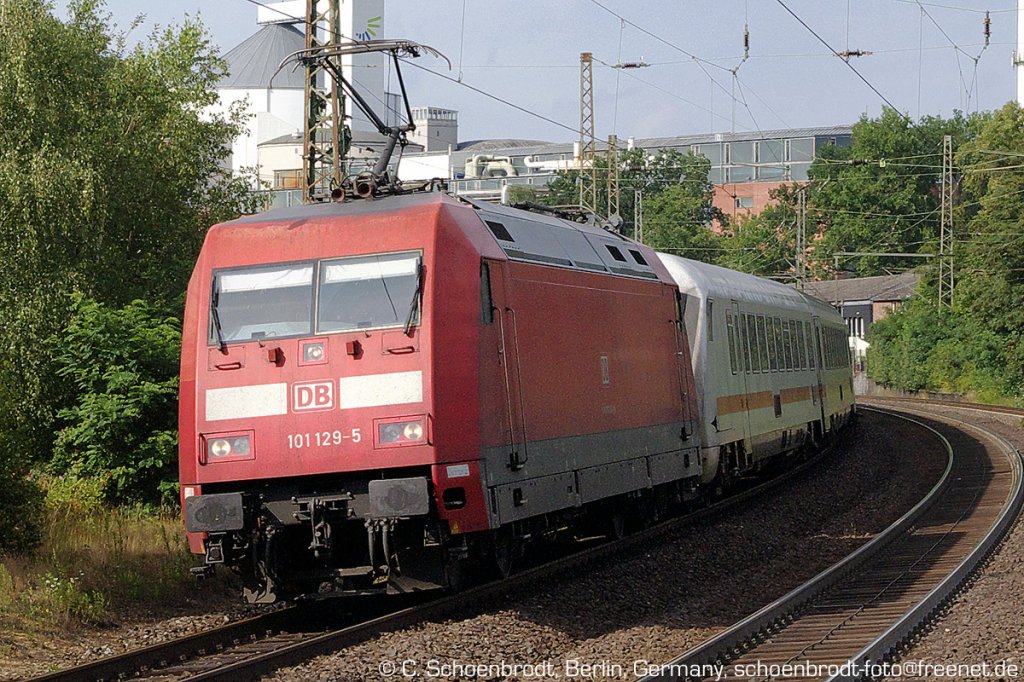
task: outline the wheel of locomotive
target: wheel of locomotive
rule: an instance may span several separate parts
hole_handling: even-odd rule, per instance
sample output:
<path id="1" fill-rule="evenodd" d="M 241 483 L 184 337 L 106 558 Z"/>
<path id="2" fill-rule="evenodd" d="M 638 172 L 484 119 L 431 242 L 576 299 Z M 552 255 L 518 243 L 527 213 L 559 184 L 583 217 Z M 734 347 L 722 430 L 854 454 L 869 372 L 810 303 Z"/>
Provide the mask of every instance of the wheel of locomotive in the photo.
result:
<path id="1" fill-rule="evenodd" d="M 637 502 L 638 518 L 642 528 L 648 528 L 658 523 L 661 518 L 661 511 L 655 495 L 652 491 L 645 491 L 645 494 L 642 495 Z"/>
<path id="2" fill-rule="evenodd" d="M 506 526 L 493 531 L 491 545 L 491 556 L 495 572 L 498 578 L 503 579 L 508 577 L 514 572 L 518 549 L 518 545 L 511 527 Z"/>
<path id="3" fill-rule="evenodd" d="M 469 580 L 471 573 L 469 566 L 469 559 L 465 558 L 451 558 L 446 563 L 444 567 L 444 575 L 449 592 L 459 592 L 465 589 L 469 586 Z"/>
<path id="4" fill-rule="evenodd" d="M 604 524 L 606 538 L 611 541 L 621 540 L 627 534 L 626 525 L 626 518 L 622 511 L 615 511 L 608 514 Z"/>

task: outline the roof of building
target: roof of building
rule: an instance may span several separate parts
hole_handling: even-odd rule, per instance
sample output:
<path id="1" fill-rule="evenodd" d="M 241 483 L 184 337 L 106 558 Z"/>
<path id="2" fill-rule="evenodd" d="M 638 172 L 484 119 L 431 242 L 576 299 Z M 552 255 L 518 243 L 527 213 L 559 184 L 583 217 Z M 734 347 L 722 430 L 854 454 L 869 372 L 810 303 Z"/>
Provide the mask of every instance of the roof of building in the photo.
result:
<path id="1" fill-rule="evenodd" d="M 353 156 L 358 155 L 359 148 L 364 146 L 385 144 L 387 138 L 381 134 L 369 131 L 352 131 L 351 143 Z M 296 131 L 267 140 L 258 144 L 260 148 L 264 147 L 282 145 L 303 145 L 303 132 Z M 408 142 L 405 149 L 405 153 L 417 153 L 423 151 L 423 145 L 413 142 Z"/>
<path id="2" fill-rule="evenodd" d="M 544 141 L 528 139 L 504 138 L 492 139 L 474 140 L 462 142 L 458 145 L 458 151 L 488 151 L 498 149 L 516 149 L 524 147 L 544 146 L 552 144 Z"/>
<path id="3" fill-rule="evenodd" d="M 286 68 L 275 75 L 282 60 L 289 55 L 305 47 L 305 35 L 294 26 L 283 24 L 268 24 L 224 55 L 228 68 L 228 74 L 217 85 L 221 88 L 250 88 L 259 89 L 271 87 L 271 77 L 275 88 L 304 88 L 304 69 L 293 70 Z"/>
<path id="4" fill-rule="evenodd" d="M 906 300 L 912 296 L 919 280 L 919 274 L 913 271 L 909 271 L 896 275 L 891 275 L 812 282 L 806 282 L 804 292 L 830 303 L 861 301 L 881 302 Z"/>
<path id="5" fill-rule="evenodd" d="M 852 125 L 833 126 L 737 132 L 733 133 L 710 133 L 695 135 L 643 138 L 619 139 L 620 148 L 630 145 L 648 150 L 725 142 L 805 138 L 812 137 L 839 137 L 852 135 Z M 460 143 L 456 152 L 469 154 L 485 152 L 500 155 L 526 156 L 541 154 L 572 154 L 574 142 L 548 142 L 524 139 L 500 139 L 476 140 Z M 600 152 L 607 146 L 605 140 L 596 140 L 596 148 Z M 438 152 L 425 152 L 430 155 Z"/>

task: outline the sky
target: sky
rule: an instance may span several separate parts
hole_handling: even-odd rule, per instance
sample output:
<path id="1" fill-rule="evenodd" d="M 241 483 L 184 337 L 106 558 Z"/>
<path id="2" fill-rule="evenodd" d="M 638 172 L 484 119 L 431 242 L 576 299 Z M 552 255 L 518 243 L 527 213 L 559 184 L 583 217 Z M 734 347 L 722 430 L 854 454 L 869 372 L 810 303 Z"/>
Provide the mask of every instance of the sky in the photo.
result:
<path id="1" fill-rule="evenodd" d="M 852 124 L 862 115 L 878 116 L 886 100 L 911 118 L 997 108 L 1016 96 L 1012 56 L 1016 39 L 1015 0 L 810 0 L 386 0 L 381 37 L 410 39 L 436 48 L 452 60 L 452 70 L 441 60 L 422 56 L 416 63 L 463 82 L 453 83 L 414 68 L 403 68 L 412 106 L 435 106 L 459 110 L 460 140 L 503 137 L 561 141 L 576 139 L 579 125 L 579 54 L 593 52 L 596 136 L 646 137 Z M 138 14 L 146 19 L 129 37 L 140 40 L 156 26 L 174 25 L 187 16 L 198 17 L 209 29 L 213 43 L 224 53 L 256 31 L 256 5 L 250 0 L 177 0 L 157 3 L 150 0 L 107 0 L 106 8 L 115 23 L 126 28 Z M 811 33 L 812 29 L 836 51 L 865 51 L 873 53 L 843 62 Z M 475 87 L 551 120 L 542 120 L 466 88 Z M 991 41 L 984 50 L 984 10 L 991 10 Z M 611 68 L 614 64 L 642 61 L 650 66 L 627 70 Z M 749 32 L 749 58 L 742 62 L 745 24 Z M 57 13 L 63 15 L 68 1 L 56 1 Z"/>

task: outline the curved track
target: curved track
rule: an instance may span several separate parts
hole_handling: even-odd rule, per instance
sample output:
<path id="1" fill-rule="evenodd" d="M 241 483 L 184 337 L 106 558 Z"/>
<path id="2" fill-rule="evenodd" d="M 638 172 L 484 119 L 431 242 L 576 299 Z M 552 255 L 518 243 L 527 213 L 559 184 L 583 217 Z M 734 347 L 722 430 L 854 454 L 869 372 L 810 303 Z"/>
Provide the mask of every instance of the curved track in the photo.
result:
<path id="1" fill-rule="evenodd" d="M 801 475 L 828 454 L 827 450 L 812 459 L 765 482 L 737 493 L 711 506 L 665 521 L 616 541 L 601 544 L 517 573 L 505 580 L 485 584 L 454 595 L 431 598 L 430 594 L 410 595 L 405 608 L 397 609 L 395 600 L 369 600 L 360 606 L 346 600 L 331 600 L 301 607 L 291 607 L 187 637 L 152 646 L 36 678 L 35 682 L 60 682 L 73 680 L 140 679 L 236 680 L 253 679 L 282 667 L 298 664 L 318 655 L 334 652 L 365 640 L 376 634 L 397 629 L 468 608 L 533 581 L 606 560 L 633 549 L 679 527 L 735 508 Z"/>
<path id="2" fill-rule="evenodd" d="M 1016 517 L 1023 497 L 1021 454 L 998 434 L 949 416 L 901 405 L 894 414 L 921 424 L 945 442 L 949 463 L 939 482 L 922 501 L 889 528 L 850 556 L 765 608 L 667 664 L 660 675 L 644 679 L 683 680 L 709 673 L 717 665 L 732 679 L 768 680 L 777 677 L 815 679 L 856 679 L 881 676 L 881 670 L 866 668 L 865 663 L 889 660 L 915 631 L 926 624 L 1000 541 Z M 872 401 L 877 405 L 897 405 L 896 401 Z M 957 406 L 977 410 L 983 406 Z"/>

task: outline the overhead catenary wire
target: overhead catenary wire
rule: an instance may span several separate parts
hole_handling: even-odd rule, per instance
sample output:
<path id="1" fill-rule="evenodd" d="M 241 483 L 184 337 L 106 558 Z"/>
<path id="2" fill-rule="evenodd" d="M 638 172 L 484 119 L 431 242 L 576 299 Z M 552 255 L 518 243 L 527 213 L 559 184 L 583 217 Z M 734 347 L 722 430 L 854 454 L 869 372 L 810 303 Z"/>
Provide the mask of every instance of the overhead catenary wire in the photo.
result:
<path id="1" fill-rule="evenodd" d="M 737 101 L 734 94 L 722 84 L 706 69 L 708 65 L 726 72 L 731 72 L 731 70 L 699 56 L 660 36 L 632 21 L 611 9 L 598 0 L 589 0 L 591 3 L 648 36 L 677 51 L 691 58 L 692 62 L 698 66 L 710 80 L 712 84 L 731 98 L 733 102 Z M 749 107 L 745 107 L 757 132 L 761 133 L 760 127 Z"/>
<path id="2" fill-rule="evenodd" d="M 405 58 L 400 58 L 400 61 L 413 67 L 434 75 L 471 90 L 481 95 L 551 124 L 574 133 L 578 133 L 578 129 L 532 111 L 503 98 L 483 90 L 464 81 L 451 77 L 415 63 Z M 244 0 L 250 3 L 276 12 L 291 19 L 296 19 L 291 15 L 257 0 Z M 361 44 L 365 42 L 332 30 L 328 29 L 328 33 L 336 37 Z M 309 22 L 299 19 L 297 23 L 302 23 L 308 26 Z"/>
<path id="3" fill-rule="evenodd" d="M 855 73 L 859 79 L 863 82 L 881 99 L 894 111 L 908 120 L 910 119 L 904 114 L 864 76 L 847 60 L 843 60 L 847 67 Z M 784 8 L 787 12 L 816 38 L 820 42 L 833 53 L 838 52 L 808 24 L 798 15 L 782 0 L 776 0 L 777 3 Z"/>

